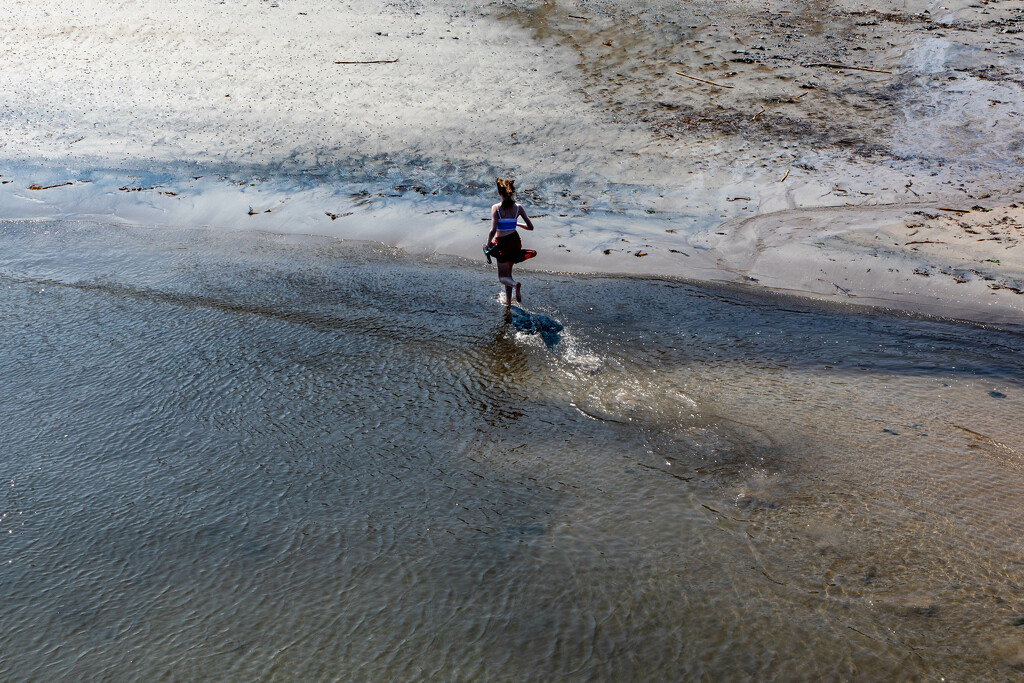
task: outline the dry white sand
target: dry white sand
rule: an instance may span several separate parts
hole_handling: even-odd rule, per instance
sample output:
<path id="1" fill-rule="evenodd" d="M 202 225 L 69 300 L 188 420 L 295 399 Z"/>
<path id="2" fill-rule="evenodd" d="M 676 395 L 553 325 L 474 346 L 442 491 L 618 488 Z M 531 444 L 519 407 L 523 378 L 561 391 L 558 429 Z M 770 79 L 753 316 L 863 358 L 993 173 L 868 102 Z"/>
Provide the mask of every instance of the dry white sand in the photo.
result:
<path id="1" fill-rule="evenodd" d="M 530 267 L 723 279 L 808 294 L 984 320 L 1024 322 L 1024 294 L 1015 238 L 1024 191 L 1024 2 L 729 2 L 623 1 L 389 2 L 317 0 L 227 0 L 223 2 L 12 0 L 5 4 L 0 149 L 0 216 L 93 218 L 150 224 L 326 234 L 478 258 L 496 174 L 515 174 L 539 230 L 524 239 L 542 254 Z M 952 219 L 1003 237 L 979 241 Z M 994 211 L 946 212 L 976 206 Z"/>

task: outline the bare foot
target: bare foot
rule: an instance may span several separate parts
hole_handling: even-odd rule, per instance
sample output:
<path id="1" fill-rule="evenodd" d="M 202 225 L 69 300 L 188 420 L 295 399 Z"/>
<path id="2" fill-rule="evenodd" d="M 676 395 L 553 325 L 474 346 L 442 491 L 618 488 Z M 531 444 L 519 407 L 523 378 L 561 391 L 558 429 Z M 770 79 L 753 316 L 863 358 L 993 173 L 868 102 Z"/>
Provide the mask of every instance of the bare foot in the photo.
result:
<path id="1" fill-rule="evenodd" d="M 521 283 L 517 282 L 515 286 L 515 298 L 518 303 L 522 303 L 521 288 Z"/>

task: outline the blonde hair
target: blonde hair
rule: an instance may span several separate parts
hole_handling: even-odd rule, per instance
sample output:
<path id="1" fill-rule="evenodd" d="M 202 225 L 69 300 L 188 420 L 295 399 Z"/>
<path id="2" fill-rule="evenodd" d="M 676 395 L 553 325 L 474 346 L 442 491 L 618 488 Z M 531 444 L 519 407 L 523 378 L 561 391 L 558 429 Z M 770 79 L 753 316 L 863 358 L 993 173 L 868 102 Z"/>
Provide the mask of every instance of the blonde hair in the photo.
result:
<path id="1" fill-rule="evenodd" d="M 516 193 L 515 184 L 515 180 L 510 178 L 499 178 L 501 177 L 495 179 L 499 195 L 502 197 L 503 201 L 513 201 Z"/>

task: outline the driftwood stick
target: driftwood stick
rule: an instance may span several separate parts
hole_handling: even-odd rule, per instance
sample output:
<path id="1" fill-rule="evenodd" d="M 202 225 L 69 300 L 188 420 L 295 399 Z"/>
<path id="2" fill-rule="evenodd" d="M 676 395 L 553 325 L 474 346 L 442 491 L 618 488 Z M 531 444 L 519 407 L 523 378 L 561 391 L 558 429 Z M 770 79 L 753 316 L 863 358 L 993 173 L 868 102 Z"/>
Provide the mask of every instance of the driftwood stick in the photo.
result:
<path id="1" fill-rule="evenodd" d="M 789 168 L 787 168 L 787 170 L 785 174 L 780 180 L 779 182 L 782 182 L 786 180 L 787 179 L 791 169 Z"/>
<path id="2" fill-rule="evenodd" d="M 348 64 L 375 64 L 394 63 L 400 60 L 396 58 L 392 60 L 376 60 L 354 61 L 334 61 L 333 63 L 337 65 Z"/>
<path id="3" fill-rule="evenodd" d="M 46 186 L 42 186 L 35 184 L 30 185 L 27 189 L 36 191 L 40 190 L 44 190 L 67 186 L 74 184 L 70 182 L 66 182 L 64 183 L 57 184 Z"/>
<path id="4" fill-rule="evenodd" d="M 712 85 L 718 87 L 731 89 L 735 86 L 729 85 L 721 84 L 711 81 L 703 79 L 677 71 L 676 74 L 680 75 L 687 78 L 700 82 Z"/>
<path id="5" fill-rule="evenodd" d="M 801 65 L 806 68 L 821 67 L 840 69 L 858 70 L 876 73 L 891 74 L 892 72 L 888 70 L 883 70 L 871 68 L 845 65 L 834 63 L 810 63 Z"/>
<path id="6" fill-rule="evenodd" d="M 765 112 L 765 108 L 762 106 L 759 112 L 756 113 L 751 119 L 752 121 Z"/>
<path id="7" fill-rule="evenodd" d="M 939 207 L 939 210 L 944 211 L 954 212 L 963 214 L 970 213 L 970 210 L 961 209 L 953 208 Z"/>

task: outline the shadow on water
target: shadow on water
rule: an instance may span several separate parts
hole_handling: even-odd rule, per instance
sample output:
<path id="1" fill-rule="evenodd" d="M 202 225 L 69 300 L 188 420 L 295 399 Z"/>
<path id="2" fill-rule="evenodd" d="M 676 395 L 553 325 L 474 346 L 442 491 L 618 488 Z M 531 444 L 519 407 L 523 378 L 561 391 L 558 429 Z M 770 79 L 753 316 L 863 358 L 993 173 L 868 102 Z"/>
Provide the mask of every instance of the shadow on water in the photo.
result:
<path id="1" fill-rule="evenodd" d="M 552 349 L 558 345 L 561 340 L 562 325 L 555 320 L 542 314 L 530 313 L 518 307 L 512 306 L 506 309 L 505 322 L 521 333 L 531 335 L 538 335 L 548 349 Z"/>

